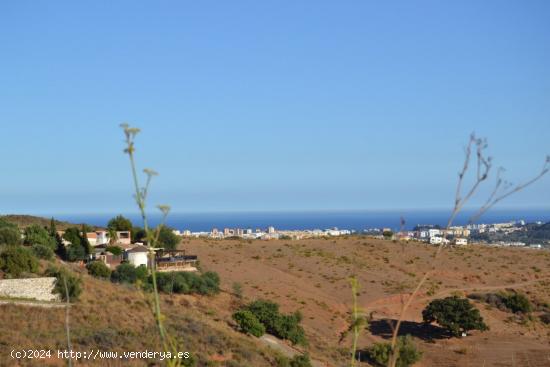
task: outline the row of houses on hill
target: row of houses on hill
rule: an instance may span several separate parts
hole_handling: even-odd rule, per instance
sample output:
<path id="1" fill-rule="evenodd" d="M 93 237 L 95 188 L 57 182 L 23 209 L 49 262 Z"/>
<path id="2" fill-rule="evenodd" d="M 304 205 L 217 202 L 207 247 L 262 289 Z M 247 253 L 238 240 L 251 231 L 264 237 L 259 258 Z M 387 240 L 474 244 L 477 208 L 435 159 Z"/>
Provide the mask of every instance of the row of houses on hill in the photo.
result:
<path id="1" fill-rule="evenodd" d="M 88 261 L 100 261 L 104 263 L 109 267 L 114 269 L 123 262 L 127 262 L 137 267 L 139 266 L 152 267 L 150 252 L 153 252 L 153 258 L 157 271 L 197 271 L 196 264 L 198 260 L 197 255 L 187 255 L 185 250 L 167 250 L 163 248 L 151 248 L 145 245 L 141 242 L 132 243 L 130 231 L 118 231 L 116 239 L 111 240 L 107 231 L 100 230 L 98 231 L 85 233 L 92 250 Z M 120 254 L 111 247 L 117 247 L 121 250 Z M 59 231 L 60 236 L 62 237 L 64 231 Z M 64 240 L 65 245 L 71 244 Z"/>

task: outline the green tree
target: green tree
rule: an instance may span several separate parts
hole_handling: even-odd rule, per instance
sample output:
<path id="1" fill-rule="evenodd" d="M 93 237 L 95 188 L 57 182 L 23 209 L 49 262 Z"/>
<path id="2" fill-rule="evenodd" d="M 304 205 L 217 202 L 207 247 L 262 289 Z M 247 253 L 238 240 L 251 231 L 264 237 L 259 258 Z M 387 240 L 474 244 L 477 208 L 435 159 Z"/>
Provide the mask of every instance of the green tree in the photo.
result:
<path id="1" fill-rule="evenodd" d="M 82 247 L 84 248 L 86 255 L 89 255 L 92 251 L 92 247 L 89 242 L 87 236 L 89 229 L 87 225 L 83 224 L 81 228 L 81 230 L 80 234 L 81 238 L 80 242 Z"/>
<path id="2" fill-rule="evenodd" d="M 131 221 L 127 218 L 121 215 L 119 215 L 108 221 L 107 227 L 109 229 L 113 229 L 116 231 L 132 231 L 133 226 Z"/>
<path id="3" fill-rule="evenodd" d="M 0 245 L 17 245 L 21 243 L 21 235 L 19 230 L 17 227 L 7 226 L 3 226 L 5 227 L 0 227 Z"/>
<path id="4" fill-rule="evenodd" d="M 81 278 L 75 275 L 68 270 L 64 268 L 60 267 L 50 266 L 46 272 L 47 275 L 56 278 L 54 289 L 54 293 L 59 294 L 62 300 L 67 301 L 67 297 L 70 302 L 74 302 L 77 301 L 82 292 L 82 288 L 81 286 L 82 282 Z"/>
<path id="5" fill-rule="evenodd" d="M 460 336 L 462 332 L 466 332 L 470 330 L 479 330 L 484 331 L 489 329 L 484 322 L 478 310 L 470 303 L 468 299 L 455 296 L 451 296 L 443 299 L 436 299 L 429 303 L 422 313 L 424 322 L 429 323 L 436 322 L 441 326 L 445 328 L 454 336 Z"/>
<path id="6" fill-rule="evenodd" d="M 80 230 L 76 227 L 70 227 L 64 232 L 63 238 L 70 243 L 65 249 L 66 255 L 66 260 L 71 261 L 83 260 L 87 258 L 88 250 L 86 245 L 88 241 L 83 241 L 83 236 Z"/>
<path id="7" fill-rule="evenodd" d="M 172 229 L 164 225 L 160 226 L 158 241 L 159 246 L 164 248 L 167 249 L 176 249 L 180 241 L 180 237 L 175 234 L 174 234 Z"/>
<path id="8" fill-rule="evenodd" d="M 51 247 L 46 246 L 41 244 L 36 244 L 32 245 L 32 250 L 36 257 L 40 258 L 41 259 L 50 260 L 54 257 L 54 252 Z"/>
<path id="9" fill-rule="evenodd" d="M 240 331 L 244 333 L 252 335 L 257 337 L 261 337 L 265 332 L 265 328 L 263 324 L 259 321 L 253 313 L 247 310 L 239 310 L 232 315 L 232 317 L 237 323 Z"/>
<path id="10" fill-rule="evenodd" d="M 37 273 L 39 269 L 38 261 L 31 251 L 27 248 L 18 246 L 11 246 L 0 253 L 0 270 L 9 275 L 16 278 L 25 273 Z"/>
<path id="11" fill-rule="evenodd" d="M 62 238 L 59 234 L 57 230 L 56 223 L 55 219 L 52 217 L 50 221 L 49 233 L 50 237 L 54 239 L 56 246 L 55 251 L 59 257 L 60 257 L 65 260 L 66 260 L 67 255 L 65 246 Z"/>
<path id="12" fill-rule="evenodd" d="M 80 230 L 76 227 L 70 227 L 65 231 L 62 238 L 69 242 L 73 245 L 81 245 L 81 239 Z"/>
<path id="13" fill-rule="evenodd" d="M 55 250 L 56 246 L 55 240 L 51 237 L 48 231 L 44 228 L 38 225 L 32 225 L 24 229 L 24 243 L 28 245 L 33 245 L 38 244 L 43 245 Z"/>
<path id="14" fill-rule="evenodd" d="M 146 242 L 146 239 L 147 235 L 144 229 L 140 227 L 136 226 L 137 227 L 133 227 L 131 233 L 132 242 Z"/>
<path id="15" fill-rule="evenodd" d="M 89 274 L 95 277 L 109 279 L 111 276 L 111 271 L 108 266 L 104 263 L 100 261 L 91 261 L 93 262 L 89 262 L 86 266 L 87 269 Z"/>

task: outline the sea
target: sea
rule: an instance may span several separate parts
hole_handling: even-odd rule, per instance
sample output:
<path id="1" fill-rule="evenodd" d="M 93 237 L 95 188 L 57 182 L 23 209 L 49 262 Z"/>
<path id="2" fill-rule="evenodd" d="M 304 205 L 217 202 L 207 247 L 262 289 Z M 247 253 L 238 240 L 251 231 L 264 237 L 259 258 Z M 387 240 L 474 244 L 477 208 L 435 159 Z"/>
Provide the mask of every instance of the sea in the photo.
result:
<path id="1" fill-rule="evenodd" d="M 264 229 L 270 226 L 283 230 L 297 230 L 339 228 L 360 231 L 376 228 L 390 228 L 394 230 L 400 229 L 403 218 L 405 229 L 411 229 L 418 225 L 435 225 L 446 226 L 451 210 L 421 210 L 405 209 L 403 210 L 353 210 L 331 211 L 269 211 L 192 213 L 170 213 L 165 223 L 174 229 L 196 231 L 210 231 L 214 228 L 221 229 L 225 228 Z M 528 223 L 538 222 L 550 222 L 550 209 L 494 209 L 484 214 L 476 223 L 498 223 L 523 220 Z M 130 213 L 67 214 L 44 214 L 45 216 L 75 223 L 85 223 L 97 226 L 104 227 L 113 216 L 120 214 L 128 218 L 136 225 L 141 226 L 142 222 L 138 212 Z M 474 214 L 474 210 L 464 210 L 454 220 L 453 225 L 463 225 L 468 224 L 470 217 Z M 150 225 L 156 226 L 161 219 L 159 214 L 150 214 L 149 219 Z"/>

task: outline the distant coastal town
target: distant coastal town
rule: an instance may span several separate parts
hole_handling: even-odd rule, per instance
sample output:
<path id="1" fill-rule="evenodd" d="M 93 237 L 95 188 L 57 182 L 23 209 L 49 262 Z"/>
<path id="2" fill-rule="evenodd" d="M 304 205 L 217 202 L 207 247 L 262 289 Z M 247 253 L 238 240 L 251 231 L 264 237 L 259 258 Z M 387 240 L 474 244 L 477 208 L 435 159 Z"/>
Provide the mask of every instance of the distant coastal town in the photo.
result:
<path id="1" fill-rule="evenodd" d="M 239 228 L 225 228 L 221 230 L 214 228 L 210 231 L 203 231 L 193 232 L 189 230 L 174 230 L 174 234 L 184 237 L 207 238 L 216 239 L 239 238 L 252 240 L 257 239 L 292 239 L 296 240 L 309 238 L 360 235 L 366 235 L 378 238 L 385 239 L 408 241 L 420 241 L 435 245 L 443 243 L 462 245 L 473 243 L 485 244 L 494 246 L 523 247 L 537 249 L 550 249 L 550 224 L 539 221 L 532 223 L 527 223 L 523 220 L 486 224 L 471 224 L 463 226 L 452 226 L 447 229 L 432 224 L 418 225 L 412 230 L 400 230 L 396 231 L 389 228 L 370 228 L 359 231 L 348 229 L 332 228 L 326 229 L 280 230 L 272 226 L 265 229 Z"/>

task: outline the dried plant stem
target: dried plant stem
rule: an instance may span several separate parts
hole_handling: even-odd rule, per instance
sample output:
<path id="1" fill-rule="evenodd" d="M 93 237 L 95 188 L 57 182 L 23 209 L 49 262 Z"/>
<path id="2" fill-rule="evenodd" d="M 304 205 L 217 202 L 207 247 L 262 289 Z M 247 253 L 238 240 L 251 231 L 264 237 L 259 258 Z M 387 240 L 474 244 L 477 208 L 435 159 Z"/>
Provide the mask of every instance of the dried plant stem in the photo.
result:
<path id="1" fill-rule="evenodd" d="M 67 346 L 69 351 L 68 366 L 71 367 L 72 365 L 72 359 L 71 357 L 72 353 L 70 353 L 72 350 L 71 340 L 70 333 L 70 298 L 67 283 L 66 276 L 63 276 L 66 300 L 66 305 L 65 310 L 66 308 L 65 317 L 65 325 L 67 341 Z"/>
<path id="2" fill-rule="evenodd" d="M 146 210 L 146 201 L 149 188 L 152 177 L 158 174 L 154 171 L 149 169 L 144 169 L 147 179 L 144 187 L 140 188 L 134 156 L 134 139 L 137 133 L 139 133 L 139 129 L 129 127 L 127 124 L 121 124 L 126 137 L 126 147 L 125 152 L 129 155 L 132 177 L 134 185 L 135 193 L 134 197 L 139 208 L 149 249 L 148 257 L 149 256 L 150 268 L 153 290 L 153 310 L 162 345 L 166 352 L 177 352 L 177 346 L 174 340 L 168 335 L 164 326 L 164 321 L 160 305 L 160 299 L 157 282 L 156 273 L 155 248 L 160 236 L 160 230 L 164 223 L 169 211 L 169 206 L 158 206 L 163 214 L 161 222 L 157 227 L 155 233 L 149 228 Z M 177 366 L 182 363 L 178 358 L 166 360 L 169 366 Z"/>

